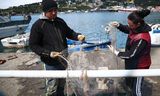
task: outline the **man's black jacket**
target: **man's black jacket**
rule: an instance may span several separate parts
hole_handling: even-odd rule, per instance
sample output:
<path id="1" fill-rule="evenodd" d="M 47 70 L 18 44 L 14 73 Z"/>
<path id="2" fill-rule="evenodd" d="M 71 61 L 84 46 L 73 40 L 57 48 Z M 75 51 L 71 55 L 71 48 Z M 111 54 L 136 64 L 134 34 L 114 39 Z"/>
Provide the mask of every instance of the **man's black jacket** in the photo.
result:
<path id="1" fill-rule="evenodd" d="M 29 41 L 29 45 L 32 51 L 39 55 L 40 56 L 42 61 L 47 64 L 50 65 L 56 66 L 58 67 L 61 62 L 60 63 L 58 58 L 56 58 L 54 59 L 50 57 L 50 52 L 53 51 L 60 52 L 66 50 L 67 50 L 68 46 L 67 45 L 67 40 L 66 38 L 74 40 L 77 40 L 77 38 L 80 33 L 77 33 L 70 29 L 63 19 L 57 17 L 53 20 L 52 21 L 47 19 L 38 19 L 33 25 L 31 29 L 31 32 Z"/>

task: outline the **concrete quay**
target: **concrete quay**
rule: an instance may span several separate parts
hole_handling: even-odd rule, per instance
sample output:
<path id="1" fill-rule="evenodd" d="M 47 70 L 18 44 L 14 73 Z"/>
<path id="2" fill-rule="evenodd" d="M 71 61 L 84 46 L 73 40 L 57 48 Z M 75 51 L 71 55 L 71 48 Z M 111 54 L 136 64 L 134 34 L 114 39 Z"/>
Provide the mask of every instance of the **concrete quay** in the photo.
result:
<path id="1" fill-rule="evenodd" d="M 109 51 L 95 51 L 91 52 L 78 52 L 72 53 L 69 57 L 71 64 L 70 66 L 74 69 L 86 69 L 84 68 L 91 69 L 96 69 L 99 67 L 109 67 L 109 69 L 124 69 L 124 63 L 122 59 L 114 57 L 112 53 Z M 45 79 L 43 78 L 0 78 L 0 96 L 45 96 Z M 31 52 L 26 52 L 28 53 L 0 53 L 0 58 L 1 60 L 5 60 L 7 61 L 3 64 L 0 64 L 0 70 L 43 70 L 43 64 L 40 60 L 38 56 Z M 160 96 L 159 94 L 160 88 L 160 77 L 145 77 L 144 88 L 145 96 Z M 158 47 L 153 47 L 151 51 L 152 64 L 150 68 L 153 69 L 160 69 L 160 64 L 159 60 L 160 52 L 160 48 Z M 117 65 L 117 61 L 118 59 L 118 63 Z"/>

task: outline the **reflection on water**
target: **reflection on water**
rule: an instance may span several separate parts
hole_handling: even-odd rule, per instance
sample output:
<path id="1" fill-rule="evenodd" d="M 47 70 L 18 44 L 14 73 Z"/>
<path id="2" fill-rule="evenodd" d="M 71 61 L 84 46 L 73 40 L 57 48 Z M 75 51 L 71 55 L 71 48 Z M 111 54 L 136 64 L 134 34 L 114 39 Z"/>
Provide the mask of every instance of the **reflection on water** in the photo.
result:
<path id="1" fill-rule="evenodd" d="M 83 34 L 86 36 L 86 40 L 94 40 L 103 41 L 108 39 L 108 35 L 106 35 L 106 33 L 104 29 L 107 24 L 112 21 L 117 21 L 124 24 L 127 24 L 127 17 L 129 13 L 127 12 L 95 12 L 81 13 L 83 12 L 78 13 L 72 12 L 74 13 L 59 13 L 58 16 L 64 19 L 69 26 L 74 30 Z M 155 13 L 151 13 L 147 18 L 146 16 L 146 21 L 151 24 L 158 23 L 160 22 L 160 13 L 159 13 L 153 12 Z M 117 38 L 117 47 L 122 48 L 125 46 L 126 38 L 126 34 L 119 32 L 118 31 Z M 38 19 L 40 14 L 34 14 L 33 16 L 32 14 L 32 19 L 30 23 L 28 28 L 27 28 L 26 32 L 30 32 L 31 27 L 34 22 Z M 11 18 L 17 20 L 18 18 L 22 19 L 23 18 L 19 16 L 15 16 Z"/>

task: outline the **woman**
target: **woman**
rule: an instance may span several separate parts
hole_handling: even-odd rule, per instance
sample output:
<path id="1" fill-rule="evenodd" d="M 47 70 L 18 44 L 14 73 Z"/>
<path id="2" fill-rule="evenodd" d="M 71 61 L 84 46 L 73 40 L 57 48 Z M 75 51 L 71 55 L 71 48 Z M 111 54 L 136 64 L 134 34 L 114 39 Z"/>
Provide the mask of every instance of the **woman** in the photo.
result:
<path id="1" fill-rule="evenodd" d="M 121 31 L 127 34 L 128 34 L 127 42 L 126 43 L 125 52 L 120 52 L 115 49 L 114 49 L 112 45 L 108 46 L 111 51 L 119 57 L 123 59 L 125 59 L 125 69 L 129 70 L 130 69 L 149 69 L 149 68 L 151 64 L 150 50 L 151 48 L 151 40 L 149 32 L 151 29 L 151 27 L 147 24 L 145 22 L 143 18 L 150 14 L 150 11 L 148 10 L 144 10 L 140 11 L 135 11 L 129 14 L 128 17 L 128 25 L 123 25 L 117 22 L 112 22 L 112 24 L 111 25 L 117 28 Z M 126 80 L 126 84 L 131 90 L 131 92 L 132 96 L 142 96 L 142 91 L 141 93 L 142 87 L 143 77 L 138 77 L 130 78 L 132 77 L 124 79 Z"/>

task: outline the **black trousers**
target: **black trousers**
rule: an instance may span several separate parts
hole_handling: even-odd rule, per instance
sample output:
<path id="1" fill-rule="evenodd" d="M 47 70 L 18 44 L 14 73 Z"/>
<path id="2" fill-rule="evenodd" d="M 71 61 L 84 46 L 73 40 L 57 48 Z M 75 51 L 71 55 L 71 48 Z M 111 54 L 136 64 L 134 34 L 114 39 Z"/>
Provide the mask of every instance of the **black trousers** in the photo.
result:
<path id="1" fill-rule="evenodd" d="M 144 78 L 145 77 L 127 77 L 129 78 L 125 78 L 126 85 L 130 88 L 131 92 L 131 96 L 143 96 L 142 91 L 142 86 Z"/>

